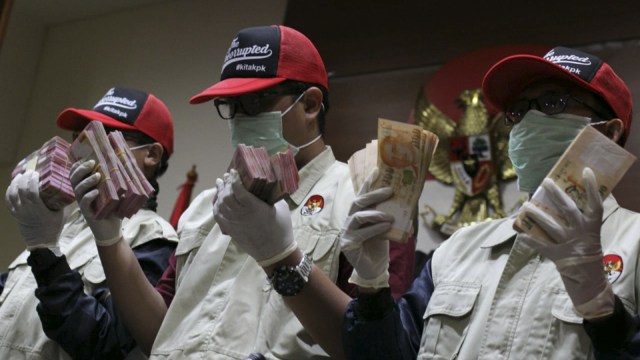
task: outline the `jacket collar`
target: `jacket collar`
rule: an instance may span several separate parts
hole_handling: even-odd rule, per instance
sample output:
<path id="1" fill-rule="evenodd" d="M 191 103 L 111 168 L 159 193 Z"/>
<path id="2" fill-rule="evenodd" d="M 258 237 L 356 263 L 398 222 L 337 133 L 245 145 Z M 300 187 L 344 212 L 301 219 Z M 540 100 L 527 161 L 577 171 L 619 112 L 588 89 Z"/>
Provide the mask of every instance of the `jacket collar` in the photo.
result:
<path id="1" fill-rule="evenodd" d="M 307 197 L 313 187 L 317 182 L 336 161 L 336 160 L 330 146 L 325 146 L 325 149 L 317 156 L 308 163 L 301 169 L 299 171 L 299 179 L 298 190 L 289 196 L 289 199 L 297 206 L 301 204 Z"/>

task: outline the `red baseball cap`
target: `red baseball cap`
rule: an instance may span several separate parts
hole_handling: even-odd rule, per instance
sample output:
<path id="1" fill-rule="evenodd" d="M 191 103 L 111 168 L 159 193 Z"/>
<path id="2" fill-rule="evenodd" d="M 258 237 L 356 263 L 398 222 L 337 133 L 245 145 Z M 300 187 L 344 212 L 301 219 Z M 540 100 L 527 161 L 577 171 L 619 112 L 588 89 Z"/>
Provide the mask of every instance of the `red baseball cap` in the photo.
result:
<path id="1" fill-rule="evenodd" d="M 328 79 L 325 67 L 321 57 L 314 45 L 306 36 L 294 29 L 280 25 L 265 26 L 246 28 L 240 31 L 233 40 L 225 56 L 219 82 L 191 98 L 189 103 L 196 104 L 211 100 L 218 97 L 236 96 L 262 90 L 281 83 L 287 80 L 292 80 L 320 85 L 328 90 Z"/>
<path id="2" fill-rule="evenodd" d="M 623 144 L 628 136 L 632 118 L 632 103 L 630 91 L 624 82 L 612 69 L 609 65 L 596 56 L 574 49 L 563 47 L 555 47 L 542 57 L 525 54 L 509 56 L 496 63 L 485 75 L 482 86 L 484 94 L 488 100 L 501 110 L 505 110 L 527 86 L 536 81 L 547 78 L 567 81 L 583 88 L 601 97 L 611 108 L 617 117 L 622 120 L 624 125 Z"/>
<path id="3" fill-rule="evenodd" d="M 170 156 L 173 152 L 174 127 L 171 114 L 165 104 L 153 95 L 138 90 L 119 87 L 115 87 L 110 89 L 96 105 L 90 110 L 68 108 L 61 112 L 56 121 L 60 128 L 73 131 L 82 131 L 91 120 L 101 121 L 106 127 L 124 130 L 132 130 L 139 131 L 147 135 L 162 145 Z"/>

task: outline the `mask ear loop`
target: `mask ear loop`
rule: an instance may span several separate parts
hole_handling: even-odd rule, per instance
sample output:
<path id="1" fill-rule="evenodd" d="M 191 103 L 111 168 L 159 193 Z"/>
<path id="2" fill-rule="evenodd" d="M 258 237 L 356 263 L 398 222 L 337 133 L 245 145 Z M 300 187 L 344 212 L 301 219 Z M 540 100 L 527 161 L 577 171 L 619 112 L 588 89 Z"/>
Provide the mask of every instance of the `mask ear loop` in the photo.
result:
<path id="1" fill-rule="evenodd" d="M 136 150 L 147 147 L 153 145 L 151 144 L 143 144 L 145 145 L 140 145 L 128 148 L 130 149 L 128 150 Z"/>
<path id="2" fill-rule="evenodd" d="M 307 147 L 319 140 L 322 136 L 322 133 L 315 138 L 309 142 L 300 146 L 296 146 L 297 149 L 299 150 Z"/>
<path id="3" fill-rule="evenodd" d="M 282 116 L 284 116 L 292 109 L 295 104 L 299 102 L 299 100 L 303 97 L 306 92 L 305 90 L 304 92 L 302 92 L 290 106 L 283 112 L 282 111 Z"/>

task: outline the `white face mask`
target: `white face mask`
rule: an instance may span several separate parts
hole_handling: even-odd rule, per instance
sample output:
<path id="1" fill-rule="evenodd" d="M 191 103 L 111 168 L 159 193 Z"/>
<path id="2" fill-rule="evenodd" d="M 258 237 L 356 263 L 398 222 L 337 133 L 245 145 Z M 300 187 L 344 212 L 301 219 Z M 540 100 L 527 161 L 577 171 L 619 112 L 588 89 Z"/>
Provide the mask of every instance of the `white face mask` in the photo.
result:
<path id="1" fill-rule="evenodd" d="M 302 97 L 303 93 L 283 112 L 278 111 L 262 113 L 254 116 L 245 115 L 238 113 L 229 121 L 231 133 L 231 140 L 234 151 L 239 144 L 250 145 L 256 147 L 265 147 L 270 155 L 289 149 L 296 155 L 300 150 L 309 146 L 320 139 L 321 135 L 307 143 L 299 146 L 295 146 L 291 144 L 284 138 L 282 128 L 282 119 Z"/>
<path id="2" fill-rule="evenodd" d="M 520 123 L 514 125 L 510 133 L 509 144 L 509 156 L 515 169 L 518 179 L 518 187 L 522 192 L 533 193 L 577 135 L 583 128 L 589 125 L 594 125 L 599 123 L 590 124 L 591 118 L 570 114 L 562 113 L 554 115 L 548 115 L 536 110 L 530 110 L 525 115 Z"/>

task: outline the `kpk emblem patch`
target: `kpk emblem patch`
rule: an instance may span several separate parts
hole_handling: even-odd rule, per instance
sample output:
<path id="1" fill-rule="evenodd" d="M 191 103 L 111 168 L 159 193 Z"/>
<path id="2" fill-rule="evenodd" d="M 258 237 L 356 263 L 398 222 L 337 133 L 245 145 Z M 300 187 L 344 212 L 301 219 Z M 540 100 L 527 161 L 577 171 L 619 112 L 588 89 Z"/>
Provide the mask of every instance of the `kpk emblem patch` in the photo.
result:
<path id="1" fill-rule="evenodd" d="M 622 272 L 623 268 L 623 262 L 620 256 L 612 254 L 608 254 L 603 257 L 604 271 L 607 276 L 610 283 L 612 283 L 617 280 L 620 276 Z"/>
<path id="2" fill-rule="evenodd" d="M 320 212 L 324 207 L 324 198 L 319 195 L 312 195 L 305 203 L 301 210 L 301 215 L 306 216 L 311 216 L 316 214 Z"/>

